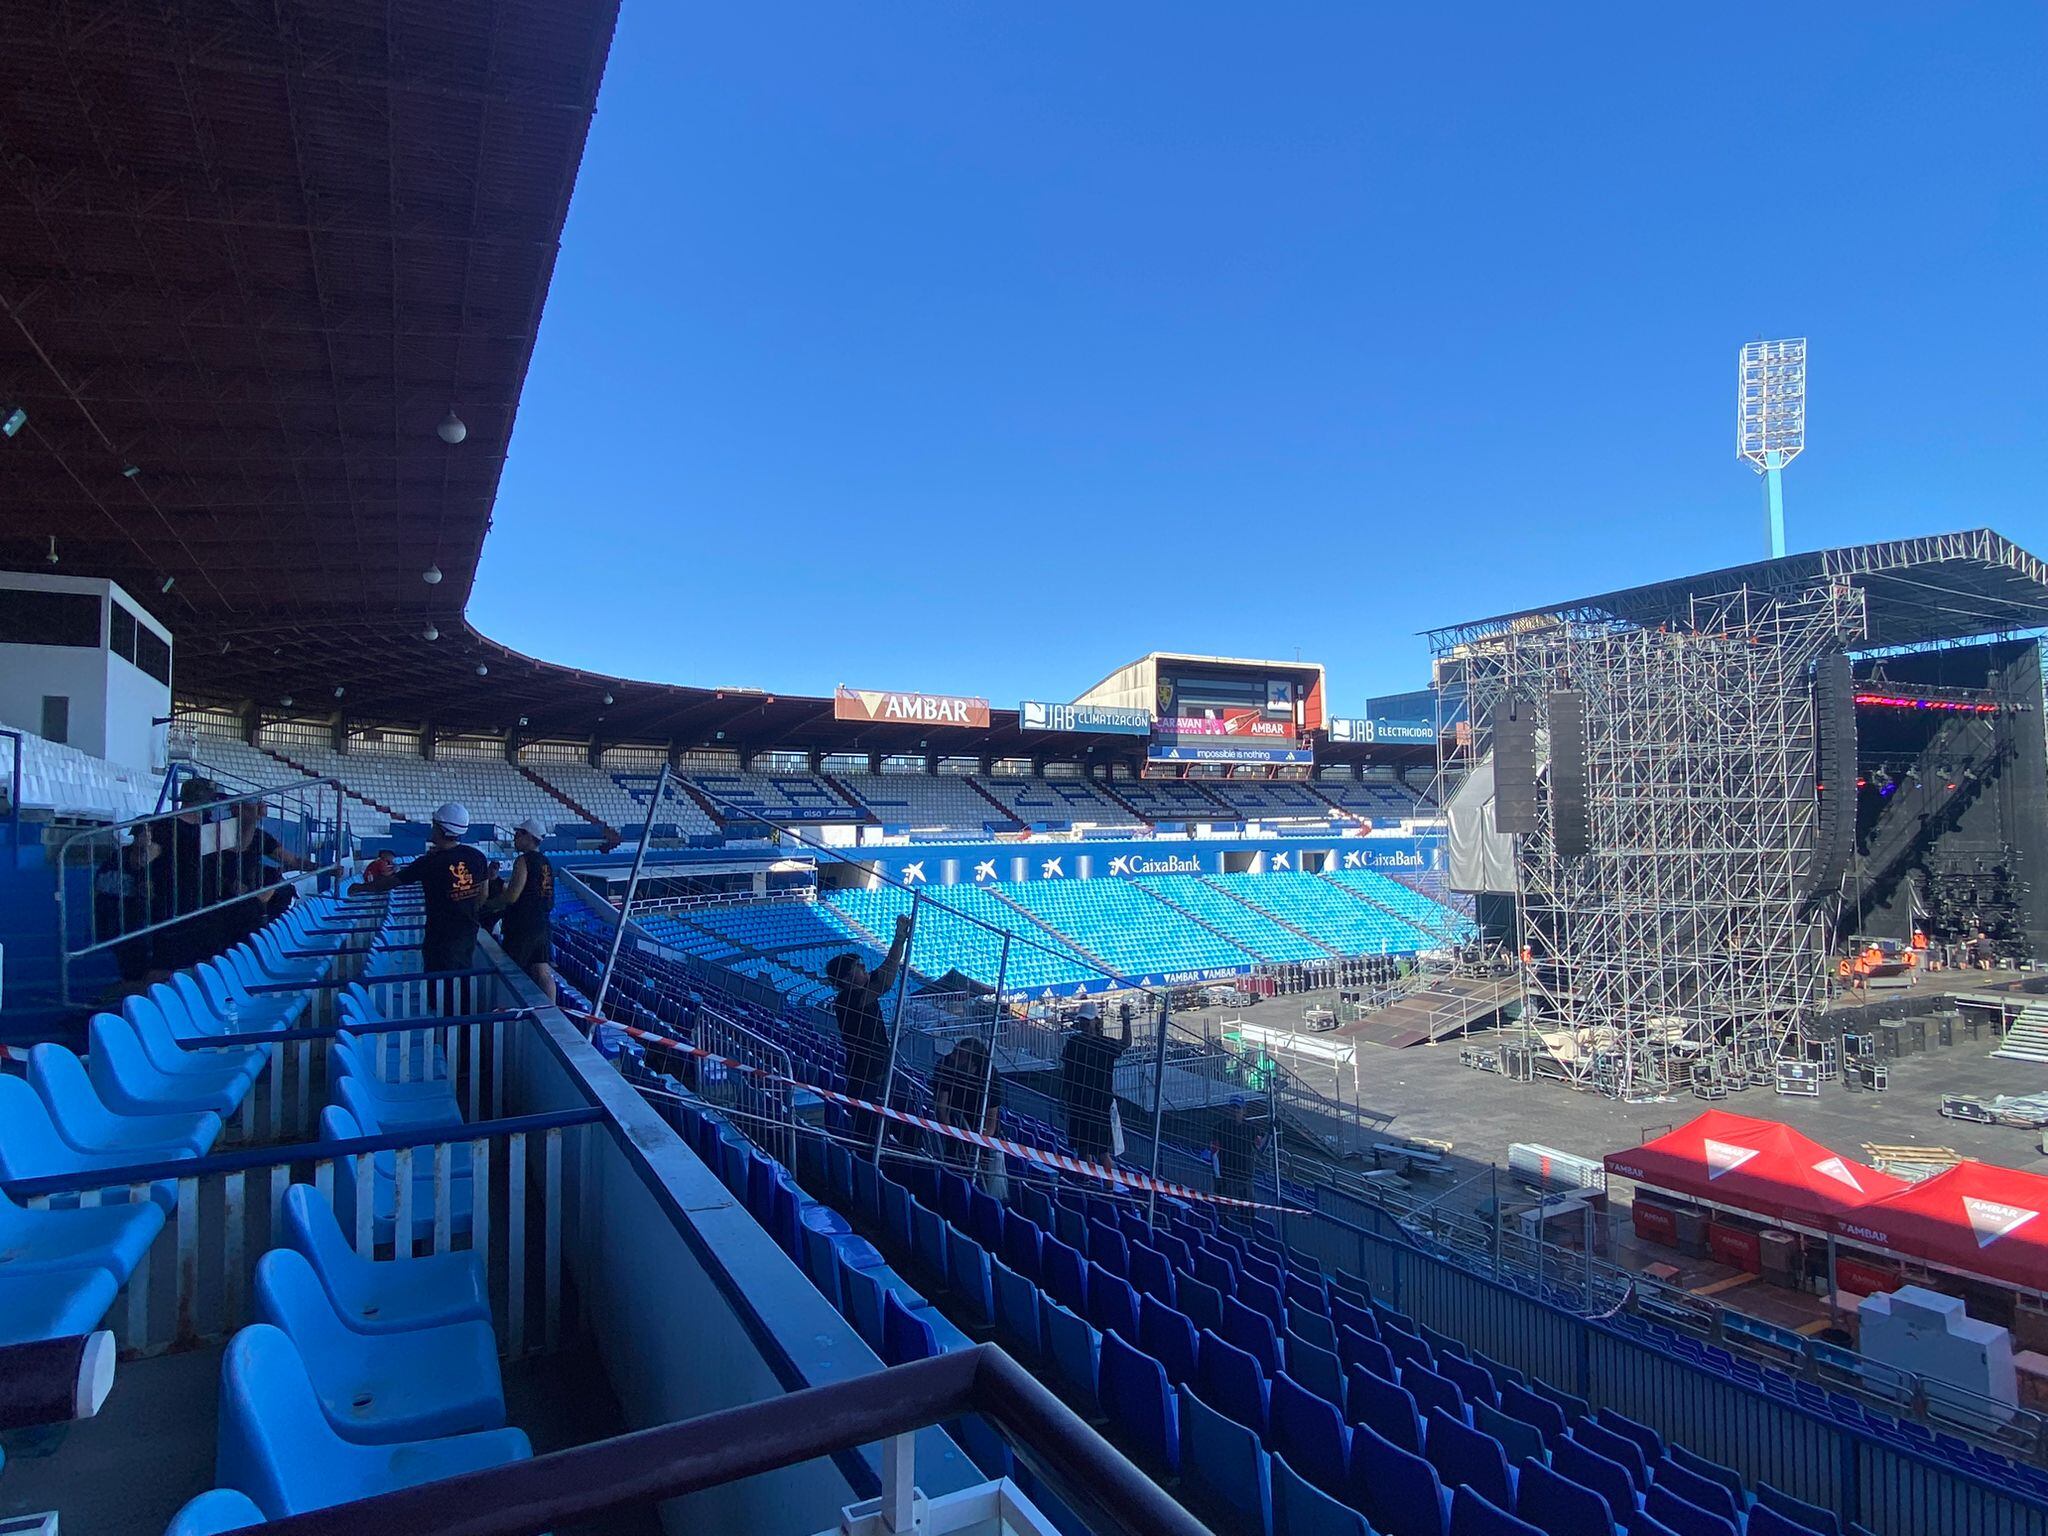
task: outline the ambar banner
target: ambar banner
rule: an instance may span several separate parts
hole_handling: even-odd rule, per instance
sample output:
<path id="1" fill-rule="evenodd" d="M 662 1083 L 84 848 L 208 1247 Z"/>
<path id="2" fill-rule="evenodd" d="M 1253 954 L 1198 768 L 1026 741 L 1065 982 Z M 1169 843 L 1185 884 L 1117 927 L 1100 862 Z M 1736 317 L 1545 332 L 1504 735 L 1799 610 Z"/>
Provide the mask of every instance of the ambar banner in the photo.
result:
<path id="1" fill-rule="evenodd" d="M 842 686 L 836 689 L 834 715 L 839 720 L 926 726 L 951 726 L 985 729 L 990 725 L 990 704 L 986 698 L 852 689 Z"/>

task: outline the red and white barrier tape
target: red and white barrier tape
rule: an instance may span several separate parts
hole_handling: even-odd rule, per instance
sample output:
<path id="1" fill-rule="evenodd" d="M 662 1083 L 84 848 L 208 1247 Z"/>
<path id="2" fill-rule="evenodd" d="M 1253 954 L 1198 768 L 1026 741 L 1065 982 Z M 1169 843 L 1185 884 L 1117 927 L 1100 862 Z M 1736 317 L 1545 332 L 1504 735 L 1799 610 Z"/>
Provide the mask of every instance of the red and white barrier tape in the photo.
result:
<path id="1" fill-rule="evenodd" d="M 571 1011 L 573 1017 L 615 1028 L 634 1039 L 679 1054 L 692 1056 L 747 1074 L 805 1090 L 831 1102 L 876 1114 L 895 1122 L 916 1126 L 929 1132 L 1057 1170 L 1088 1176 L 1122 1187 L 1207 1204 L 1301 1215 L 1313 1214 L 1301 1208 L 1246 1200 L 1200 1191 L 1139 1172 L 1124 1170 L 1082 1160 L 1065 1154 L 969 1130 L 822 1087 L 633 1026 L 585 1012 Z"/>

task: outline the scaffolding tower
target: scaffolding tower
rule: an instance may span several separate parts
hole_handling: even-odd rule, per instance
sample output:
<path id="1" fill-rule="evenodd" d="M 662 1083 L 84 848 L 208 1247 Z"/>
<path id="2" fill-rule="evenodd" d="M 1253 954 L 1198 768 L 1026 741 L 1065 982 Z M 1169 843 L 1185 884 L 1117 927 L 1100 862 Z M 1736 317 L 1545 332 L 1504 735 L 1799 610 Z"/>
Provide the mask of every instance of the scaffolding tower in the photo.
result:
<path id="1" fill-rule="evenodd" d="M 1433 632 L 1439 692 L 1465 700 L 1466 722 L 1440 742 L 1441 782 L 1456 782 L 1491 750 L 1494 722 L 1510 714 L 1535 719 L 1538 763 L 1536 831 L 1516 836 L 1513 862 L 1521 943 L 1523 1060 L 1610 1096 L 1643 1099 L 1690 1085 L 1693 1065 L 1756 1073 L 1784 1054 L 1803 1053 L 1805 1025 L 1826 994 L 1826 924 L 1814 901 L 1817 822 L 1814 663 L 1866 636 L 1864 589 L 1848 580 L 1821 578 L 1778 589 L 1746 584 L 1690 601 L 1660 622 L 1630 620 L 1590 604 Z M 1583 697 L 1589 852 L 1559 857 L 1548 775 L 1550 694 L 1573 689 Z"/>

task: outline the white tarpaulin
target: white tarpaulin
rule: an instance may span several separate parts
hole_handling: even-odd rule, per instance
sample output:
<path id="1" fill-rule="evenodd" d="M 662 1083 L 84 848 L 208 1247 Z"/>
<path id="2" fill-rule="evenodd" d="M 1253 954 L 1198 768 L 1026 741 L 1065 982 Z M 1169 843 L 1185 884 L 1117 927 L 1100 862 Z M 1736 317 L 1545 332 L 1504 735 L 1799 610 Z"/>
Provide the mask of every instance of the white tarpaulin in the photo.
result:
<path id="1" fill-rule="evenodd" d="M 1449 886 L 1459 892 L 1513 894 L 1516 888 L 1512 837 L 1494 830 L 1495 789 L 1493 760 L 1490 753 L 1475 766 L 1454 794 L 1447 808 L 1449 856 Z"/>

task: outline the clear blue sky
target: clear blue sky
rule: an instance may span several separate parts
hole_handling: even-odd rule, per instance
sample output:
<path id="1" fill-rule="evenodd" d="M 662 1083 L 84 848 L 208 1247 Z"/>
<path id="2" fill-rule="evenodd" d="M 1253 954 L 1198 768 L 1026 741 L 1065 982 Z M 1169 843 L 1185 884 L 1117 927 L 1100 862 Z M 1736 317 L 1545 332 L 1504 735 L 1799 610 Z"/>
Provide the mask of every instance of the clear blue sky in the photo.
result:
<path id="1" fill-rule="evenodd" d="M 2048 199 L 2047 10 L 2030 4 L 1606 6 L 1138 3 L 1132 0 L 703 5 L 626 0 L 471 612 L 486 633 L 536 655 L 638 677 L 812 692 L 837 684 L 1063 699 L 1152 648 L 1325 661 L 1338 713 L 1427 678 L 1420 628 L 1758 556 L 1765 540 L 1758 483 L 1733 454 L 1734 356 L 1747 338 L 1810 336 L 1810 449 L 1786 477 L 1795 548 L 1987 524 L 2048 553 Z"/>

